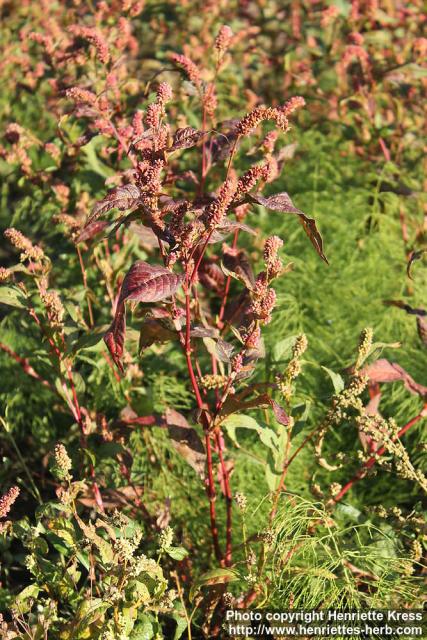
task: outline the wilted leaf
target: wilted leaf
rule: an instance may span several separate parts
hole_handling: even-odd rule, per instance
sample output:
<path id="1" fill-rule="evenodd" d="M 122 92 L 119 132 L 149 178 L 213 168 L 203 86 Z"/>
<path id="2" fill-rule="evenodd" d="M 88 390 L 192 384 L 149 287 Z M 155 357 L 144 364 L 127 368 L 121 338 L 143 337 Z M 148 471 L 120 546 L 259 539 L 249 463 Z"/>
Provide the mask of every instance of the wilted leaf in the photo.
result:
<path id="1" fill-rule="evenodd" d="M 96 220 L 92 222 L 85 226 L 76 239 L 76 243 L 84 242 L 91 239 L 102 232 L 105 228 L 109 226 L 109 222 L 100 220 Z"/>
<path id="2" fill-rule="evenodd" d="M 409 278 L 413 279 L 411 274 L 411 270 L 413 263 L 417 260 L 418 260 L 422 259 L 423 255 L 427 253 L 427 249 L 422 249 L 418 251 L 412 251 L 409 258 L 407 265 L 407 274 Z"/>
<path id="3" fill-rule="evenodd" d="M 216 568 L 204 574 L 194 582 L 189 595 L 191 601 L 199 589 L 204 586 L 214 585 L 227 583 L 238 580 L 239 576 L 238 572 L 232 569 Z"/>
<path id="4" fill-rule="evenodd" d="M 139 203 L 141 193 L 139 187 L 133 184 L 127 184 L 129 185 L 120 186 L 112 190 L 101 200 L 96 203 L 92 210 L 92 212 L 88 222 L 89 224 L 112 209 L 116 208 L 121 211 L 131 209 Z"/>
<path id="5" fill-rule="evenodd" d="M 253 287 L 255 280 L 251 265 L 244 251 L 239 249 L 239 251 L 229 248 L 225 248 L 223 255 L 223 265 L 226 275 L 230 275 L 242 282 L 249 290 Z"/>
<path id="6" fill-rule="evenodd" d="M 184 416 L 173 409 L 168 408 L 165 413 L 165 420 L 172 443 L 178 454 L 182 456 L 186 461 L 197 473 L 203 480 L 205 472 L 206 456 L 203 444 L 194 428 L 189 424 Z"/>
<path id="7" fill-rule="evenodd" d="M 252 235 L 256 235 L 256 231 L 247 225 L 239 222 L 226 219 L 223 224 L 217 227 L 212 233 L 209 239 L 208 244 L 214 244 L 222 240 L 233 231 L 240 230 L 250 233 Z"/>
<path id="8" fill-rule="evenodd" d="M 407 389 L 413 394 L 417 394 L 423 397 L 427 395 L 427 388 L 418 383 L 399 365 L 395 363 L 392 363 L 385 359 L 381 359 L 363 369 L 362 373 L 367 376 L 371 382 L 383 383 L 387 382 L 402 381 Z"/>
<path id="9" fill-rule="evenodd" d="M 172 322 L 169 318 L 160 318 L 146 317 L 140 331 L 139 350 L 141 352 L 153 344 L 158 343 L 164 343 L 173 340 L 178 336 Z"/>
<path id="10" fill-rule="evenodd" d="M 181 149 L 187 149 L 192 147 L 196 145 L 206 134 L 206 132 L 198 130 L 192 127 L 187 127 L 183 128 L 179 128 L 175 133 L 173 137 L 173 141 L 169 151 Z"/>
<path id="11" fill-rule="evenodd" d="M 202 285 L 209 290 L 214 291 L 218 293 L 223 291 L 225 282 L 225 277 L 223 272 L 220 267 L 216 263 L 212 262 L 203 261 L 199 269 L 198 274 L 199 279 Z"/>
<path id="12" fill-rule="evenodd" d="M 216 349 L 215 347 L 216 354 L 219 360 L 225 363 L 230 363 L 231 359 L 234 349 L 233 345 L 219 338 L 216 342 Z"/>
<path id="13" fill-rule="evenodd" d="M 309 217 L 303 212 L 295 207 L 290 197 L 285 191 L 266 198 L 257 194 L 249 194 L 245 197 L 250 201 L 275 211 L 294 214 L 298 216 L 305 231 L 319 256 L 329 265 L 328 261 L 323 251 L 323 240 L 317 228 L 315 220 Z"/>

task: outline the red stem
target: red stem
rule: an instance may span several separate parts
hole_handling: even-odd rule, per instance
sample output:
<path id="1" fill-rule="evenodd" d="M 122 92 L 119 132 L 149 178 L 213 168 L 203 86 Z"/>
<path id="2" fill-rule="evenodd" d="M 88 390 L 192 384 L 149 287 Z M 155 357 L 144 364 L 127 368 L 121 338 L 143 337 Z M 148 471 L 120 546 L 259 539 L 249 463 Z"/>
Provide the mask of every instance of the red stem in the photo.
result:
<path id="1" fill-rule="evenodd" d="M 218 531 L 216 520 L 216 511 L 215 507 L 216 495 L 213 474 L 213 467 L 211 441 L 211 435 L 209 429 L 209 422 L 205 412 L 205 408 L 194 371 L 191 359 L 191 339 L 190 335 L 191 327 L 191 317 L 189 287 L 190 285 L 187 273 L 185 295 L 186 324 L 184 348 L 187 366 L 191 382 L 199 409 L 202 411 L 201 417 L 203 426 L 205 433 L 205 439 L 207 459 L 207 476 L 206 489 L 209 500 L 210 508 L 210 518 L 212 538 L 216 557 L 218 561 L 222 561 L 222 555 L 219 544 Z"/>

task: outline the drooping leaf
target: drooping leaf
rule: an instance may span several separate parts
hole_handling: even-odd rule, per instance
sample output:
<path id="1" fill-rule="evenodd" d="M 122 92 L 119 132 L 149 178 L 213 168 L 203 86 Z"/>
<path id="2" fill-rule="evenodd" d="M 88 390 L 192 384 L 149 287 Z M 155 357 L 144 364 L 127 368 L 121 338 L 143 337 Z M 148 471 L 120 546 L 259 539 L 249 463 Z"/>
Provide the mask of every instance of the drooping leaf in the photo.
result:
<path id="1" fill-rule="evenodd" d="M 427 387 L 420 384 L 415 381 L 406 370 L 396 363 L 392 363 L 385 359 L 380 359 L 375 362 L 364 369 L 363 369 L 362 373 L 367 376 L 371 382 L 384 383 L 398 381 L 402 381 L 407 389 L 412 393 L 424 397 L 427 395 Z"/>
<path id="2" fill-rule="evenodd" d="M 216 349 L 215 347 L 216 354 L 219 360 L 225 363 L 230 363 L 231 359 L 234 349 L 233 345 L 219 338 L 216 342 Z"/>
<path id="3" fill-rule="evenodd" d="M 407 265 L 407 274 L 410 279 L 413 279 L 411 272 L 412 266 L 415 261 L 420 260 L 422 259 L 425 254 L 427 254 L 427 249 L 422 249 L 420 250 L 411 252 Z"/>
<path id="4" fill-rule="evenodd" d="M 298 216 L 305 231 L 319 256 L 329 265 L 328 261 L 323 251 L 323 240 L 317 228 L 315 220 L 309 217 L 303 212 L 294 206 L 290 197 L 285 191 L 268 197 L 267 198 L 257 194 L 247 194 L 247 201 L 255 203 L 275 211 L 294 214 Z"/>
<path id="5" fill-rule="evenodd" d="M 91 239 L 102 232 L 105 228 L 109 226 L 109 223 L 106 221 L 100 220 L 96 220 L 85 226 L 76 239 L 76 243 L 84 242 Z"/>
<path id="6" fill-rule="evenodd" d="M 252 235 L 256 235 L 256 231 L 247 225 L 243 223 L 236 221 L 226 219 L 223 223 L 214 230 L 209 239 L 208 244 L 214 244 L 223 240 L 231 233 L 238 230 L 244 231 L 249 233 Z"/>
<path id="7" fill-rule="evenodd" d="M 192 147 L 196 145 L 206 134 L 206 132 L 198 130 L 192 127 L 186 127 L 184 128 L 180 128 L 174 133 L 172 144 L 168 151 L 183 149 L 187 149 Z"/>
<path id="8" fill-rule="evenodd" d="M 112 209 L 116 208 L 121 211 L 124 211 L 132 208 L 138 204 L 141 193 L 139 187 L 133 184 L 128 184 L 126 185 L 117 187 L 113 189 L 101 200 L 96 203 L 92 210 L 88 223 L 89 224 Z"/>
<path id="9" fill-rule="evenodd" d="M 139 350 L 141 352 L 150 346 L 156 343 L 164 343 L 173 340 L 178 336 L 170 318 L 156 318 L 147 316 L 144 320 L 140 333 Z"/>
<path id="10" fill-rule="evenodd" d="M 323 368 L 328 374 L 331 379 L 334 388 L 335 394 L 339 394 L 344 389 L 345 385 L 344 381 L 341 375 L 324 366 L 322 366 L 322 370 Z"/>
<path id="11" fill-rule="evenodd" d="M 187 421 L 183 415 L 171 408 L 168 408 L 165 413 L 165 419 L 169 434 L 173 445 L 178 454 L 196 471 L 201 478 L 204 478 L 205 471 L 206 457 L 204 446 L 196 431 Z"/>
<path id="12" fill-rule="evenodd" d="M 207 289 L 218 293 L 222 292 L 224 288 L 225 279 L 224 274 L 218 264 L 211 262 L 203 261 L 200 266 L 198 274 L 199 280 L 202 285 Z"/>
<path id="13" fill-rule="evenodd" d="M 195 595 L 200 589 L 201 587 L 227 583 L 238 580 L 240 576 L 236 570 L 223 568 L 217 568 L 207 572 L 198 578 L 194 583 L 190 591 L 190 595 L 189 596 L 191 602 Z"/>
<path id="14" fill-rule="evenodd" d="M 243 250 L 238 251 L 230 248 L 231 249 L 225 248 L 223 255 L 223 269 L 226 275 L 230 275 L 242 282 L 249 290 L 253 287 L 255 282 L 255 278 L 250 263 L 246 254 Z"/>

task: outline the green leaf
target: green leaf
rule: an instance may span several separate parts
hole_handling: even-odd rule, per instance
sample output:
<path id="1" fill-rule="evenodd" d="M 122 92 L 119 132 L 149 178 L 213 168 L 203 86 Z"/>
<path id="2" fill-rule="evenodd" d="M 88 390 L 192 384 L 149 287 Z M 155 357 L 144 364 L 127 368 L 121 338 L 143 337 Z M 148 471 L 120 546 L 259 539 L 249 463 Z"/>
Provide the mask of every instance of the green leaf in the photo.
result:
<path id="1" fill-rule="evenodd" d="M 139 622 L 134 628 L 130 637 L 130 640 L 151 640 L 154 636 L 153 619 L 148 616 L 147 614 L 143 614 L 140 618 Z"/>
<path id="2" fill-rule="evenodd" d="M 175 560 L 180 561 L 184 559 L 184 558 L 188 556 L 188 554 L 187 550 L 182 547 L 170 547 L 166 549 L 166 553 L 172 558 Z"/>
<path id="3" fill-rule="evenodd" d="M 201 587 L 206 586 L 221 584 L 237 581 L 240 577 L 239 573 L 233 569 L 217 568 L 205 573 L 196 580 L 190 591 L 189 598 L 192 602 L 194 596 Z"/>
<path id="4" fill-rule="evenodd" d="M 35 583 L 24 588 L 16 597 L 13 604 L 13 609 L 17 610 L 20 614 L 27 613 L 31 609 L 32 601 L 36 600 L 39 593 L 40 589 Z"/>
<path id="5" fill-rule="evenodd" d="M 25 299 L 23 296 L 21 291 L 16 287 L 2 286 L 0 289 L 0 303 L 17 308 L 25 308 Z"/>
<path id="6" fill-rule="evenodd" d="M 342 392 L 345 386 L 344 380 L 343 379 L 340 374 L 335 373 L 335 372 L 328 368 L 324 366 L 322 366 L 322 370 L 323 369 L 327 372 L 331 379 L 334 388 L 335 394 L 338 394 Z"/>
<path id="7" fill-rule="evenodd" d="M 104 612 L 111 606 L 109 602 L 105 602 L 100 598 L 93 598 L 89 600 L 84 600 L 77 610 L 75 621 L 77 623 L 77 627 L 76 631 L 86 629 L 91 624 L 101 617 Z"/>
<path id="8" fill-rule="evenodd" d="M 292 349 L 298 336 L 299 335 L 292 335 L 276 343 L 273 348 L 273 359 L 275 362 L 287 359 L 291 357 L 292 353 Z"/>
<path id="9" fill-rule="evenodd" d="M 236 436 L 236 428 L 242 428 L 251 429 L 259 432 L 261 428 L 257 421 L 252 417 L 241 414 L 233 414 L 226 417 L 222 422 L 222 424 L 225 428 L 229 436 L 238 448 L 239 446 Z"/>

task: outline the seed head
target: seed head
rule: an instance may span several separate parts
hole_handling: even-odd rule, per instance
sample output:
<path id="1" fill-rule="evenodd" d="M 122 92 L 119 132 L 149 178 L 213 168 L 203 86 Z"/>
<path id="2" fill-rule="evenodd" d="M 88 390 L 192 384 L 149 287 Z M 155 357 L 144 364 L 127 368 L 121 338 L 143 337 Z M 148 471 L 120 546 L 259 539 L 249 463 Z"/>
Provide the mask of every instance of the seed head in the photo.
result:
<path id="1" fill-rule="evenodd" d="M 7 280 L 11 277 L 12 273 L 13 272 L 9 269 L 2 267 L 0 267 L 0 282 L 3 282 Z"/>
<path id="2" fill-rule="evenodd" d="M 246 510 L 247 506 L 247 499 L 245 495 L 241 492 L 237 492 L 234 497 L 234 498 L 239 509 L 243 512 Z"/>
<path id="3" fill-rule="evenodd" d="M 294 111 L 302 107 L 306 104 L 304 98 L 300 96 L 294 96 L 287 101 L 284 106 L 279 109 L 287 116 L 291 115 Z"/>
<path id="4" fill-rule="evenodd" d="M 95 47 L 99 60 L 104 64 L 108 64 L 110 57 L 108 43 L 99 31 L 95 28 L 78 25 L 71 25 L 69 28 L 69 32 L 76 36 L 88 41 Z"/>
<path id="5" fill-rule="evenodd" d="M 254 166 L 249 169 L 246 173 L 241 176 L 237 183 L 237 187 L 235 197 L 239 197 L 250 191 L 256 184 L 259 180 L 265 177 L 266 170 L 265 166 Z"/>
<path id="6" fill-rule="evenodd" d="M 59 443 L 55 446 L 54 453 L 54 466 L 51 471 L 55 474 L 58 479 L 62 480 L 66 480 L 70 479 L 70 471 L 72 467 L 72 462 L 64 445 Z"/>
<path id="7" fill-rule="evenodd" d="M 162 549 L 166 549 L 170 547 L 171 547 L 173 540 L 174 533 L 173 529 L 169 526 L 162 530 L 160 534 L 160 546 Z"/>
<path id="8" fill-rule="evenodd" d="M 4 234 L 11 244 L 22 252 L 20 258 L 21 261 L 28 259 L 36 261 L 41 261 L 44 257 L 44 253 L 40 247 L 32 244 L 30 240 L 15 228 L 9 228 L 5 230 Z"/>

